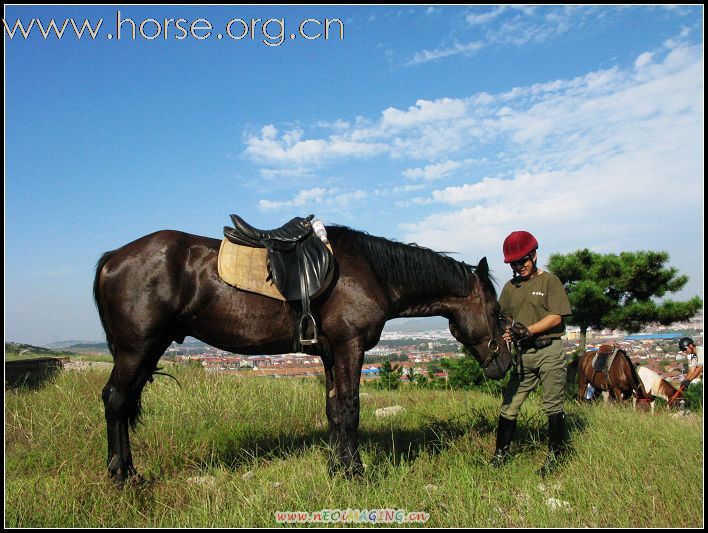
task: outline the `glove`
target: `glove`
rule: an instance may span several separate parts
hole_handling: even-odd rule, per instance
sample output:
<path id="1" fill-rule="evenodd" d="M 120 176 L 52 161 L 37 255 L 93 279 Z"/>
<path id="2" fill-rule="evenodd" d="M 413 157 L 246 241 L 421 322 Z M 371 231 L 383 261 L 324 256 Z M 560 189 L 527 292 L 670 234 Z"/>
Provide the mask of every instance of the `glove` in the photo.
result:
<path id="1" fill-rule="evenodd" d="M 509 332 L 514 342 L 520 350 L 525 351 L 534 347 L 535 337 L 528 329 L 527 327 L 520 323 L 516 322 L 510 327 Z"/>
<path id="2" fill-rule="evenodd" d="M 515 342 L 520 342 L 530 340 L 534 335 L 529 331 L 527 327 L 522 324 L 516 321 L 510 328 L 510 334 Z"/>

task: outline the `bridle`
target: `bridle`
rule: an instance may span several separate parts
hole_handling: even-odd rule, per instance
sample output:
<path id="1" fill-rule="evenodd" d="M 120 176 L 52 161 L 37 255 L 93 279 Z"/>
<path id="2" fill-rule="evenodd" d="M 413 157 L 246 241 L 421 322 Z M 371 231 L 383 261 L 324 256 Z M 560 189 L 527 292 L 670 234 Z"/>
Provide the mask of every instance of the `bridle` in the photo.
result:
<path id="1" fill-rule="evenodd" d="M 479 275 L 474 270 L 472 273 L 476 282 L 476 286 L 479 297 L 482 304 L 484 320 L 490 337 L 487 347 L 492 354 L 492 356 L 487 364 L 483 368 L 485 369 L 497 360 L 500 353 L 500 349 L 498 341 L 495 338 L 493 329 L 489 321 L 486 304 Z M 502 319 L 501 315 L 499 318 Z"/>
<path id="2" fill-rule="evenodd" d="M 494 336 L 491 325 L 490 325 L 487 312 L 486 305 L 484 298 L 480 278 L 476 272 L 472 272 L 477 285 L 477 289 L 483 309 L 483 314 L 490 338 L 490 340 L 488 343 L 488 350 L 496 355 L 499 351 L 499 345 Z"/>

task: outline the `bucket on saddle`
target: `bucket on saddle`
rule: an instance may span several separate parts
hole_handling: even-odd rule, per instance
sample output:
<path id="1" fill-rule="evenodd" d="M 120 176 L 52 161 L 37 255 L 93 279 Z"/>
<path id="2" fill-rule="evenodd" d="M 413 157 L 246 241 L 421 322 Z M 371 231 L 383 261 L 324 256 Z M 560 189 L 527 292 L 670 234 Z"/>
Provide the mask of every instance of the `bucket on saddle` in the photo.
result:
<path id="1" fill-rule="evenodd" d="M 334 263 L 332 251 L 312 229 L 313 214 L 305 218 L 296 217 L 281 227 L 271 230 L 260 230 L 248 224 L 239 216 L 232 213 L 231 217 L 234 227 L 224 226 L 224 235 L 228 241 L 238 245 L 254 248 L 266 248 L 268 277 L 287 302 L 301 302 L 301 315 L 298 321 L 298 337 L 301 345 L 317 344 L 317 324 L 310 310 L 310 299 L 318 295 L 325 290 L 331 281 Z M 308 324 L 312 324 L 312 336 L 307 336 Z"/>

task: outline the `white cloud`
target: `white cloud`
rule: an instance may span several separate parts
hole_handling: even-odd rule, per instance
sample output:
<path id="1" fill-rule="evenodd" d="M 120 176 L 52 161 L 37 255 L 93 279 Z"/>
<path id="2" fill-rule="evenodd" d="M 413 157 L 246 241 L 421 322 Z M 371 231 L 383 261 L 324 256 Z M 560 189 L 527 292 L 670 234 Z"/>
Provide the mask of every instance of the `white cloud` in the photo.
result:
<path id="1" fill-rule="evenodd" d="M 484 43 L 477 41 L 473 41 L 462 44 L 456 42 L 453 46 L 440 47 L 434 50 L 424 50 L 416 53 L 413 57 L 407 64 L 410 65 L 417 65 L 452 56 L 461 55 L 468 56 L 480 50 L 484 47 Z"/>
<path id="2" fill-rule="evenodd" d="M 486 24 L 497 18 L 501 14 L 511 6 L 499 6 L 494 9 L 490 11 L 484 13 L 478 14 L 473 14 L 471 13 L 466 16 L 466 21 L 471 25 L 481 25 Z"/>
<path id="3" fill-rule="evenodd" d="M 672 48 L 660 63 L 644 54 L 637 58 L 638 70 L 624 71 L 616 67 L 565 80 L 556 80 L 513 89 L 497 95 L 481 93 L 465 98 L 422 99 L 406 109 L 386 108 L 375 121 L 359 116 L 354 121 L 336 120 L 337 133 L 326 137 L 313 137 L 299 128 L 280 132 L 272 125 L 264 126 L 259 134 L 247 137 L 245 155 L 258 164 L 279 167 L 290 165 L 309 169 L 334 161 L 383 156 L 400 159 L 451 161 L 478 151 L 488 143 L 511 142 L 512 150 L 504 149 L 506 153 L 515 153 L 531 168 L 542 168 L 554 162 L 572 162 L 577 165 L 588 161 L 589 157 L 603 157 L 614 152 L 636 135 L 628 131 L 636 120 L 667 115 L 696 91 L 701 78 L 700 52 L 694 48 L 683 46 Z M 444 174 L 450 170 L 434 166 L 442 163 L 434 163 L 405 171 L 408 178 L 434 178 L 436 170 Z"/>
<path id="4" fill-rule="evenodd" d="M 289 200 L 284 200 L 276 201 L 264 199 L 259 200 L 259 207 L 264 210 L 269 210 L 287 208 L 297 208 L 304 207 L 309 209 L 320 208 L 347 208 L 352 204 L 369 196 L 367 192 L 363 190 L 344 191 L 343 192 L 336 188 L 315 187 L 310 189 L 301 190 L 293 197 Z"/>
<path id="5" fill-rule="evenodd" d="M 381 126 L 384 128 L 407 128 L 421 124 L 428 124 L 446 120 L 459 118 L 465 115 L 466 109 L 466 104 L 462 100 L 450 98 L 443 98 L 435 101 L 425 100 L 418 100 L 414 106 L 410 106 L 405 112 L 394 108 L 385 109 L 382 115 Z"/>
<path id="6" fill-rule="evenodd" d="M 343 157 L 358 156 L 366 157 L 380 153 L 385 150 L 385 146 L 372 142 L 363 142 L 355 141 L 339 135 L 333 135 L 326 139 L 303 139 L 304 133 L 300 129 L 286 131 L 278 137 L 278 130 L 272 125 L 263 127 L 259 135 L 250 135 L 245 140 L 246 147 L 245 154 L 254 161 L 269 164 L 319 164 L 328 159 Z"/>
<path id="7" fill-rule="evenodd" d="M 301 207 L 313 203 L 322 203 L 324 196 L 328 193 L 327 189 L 319 187 L 300 191 L 290 200 L 281 201 L 259 200 L 259 206 L 263 209 L 277 209 L 285 207 Z"/>
<path id="8" fill-rule="evenodd" d="M 443 45 L 433 50 L 425 50 L 415 53 L 412 59 L 406 65 L 418 65 L 443 58 L 459 55 L 468 56 L 486 47 L 498 45 L 505 46 L 524 46 L 530 43 L 541 43 L 546 42 L 574 29 L 580 28 L 590 19 L 607 17 L 607 10 L 600 10 L 585 6 L 571 6 L 538 8 L 538 6 L 515 6 L 503 5 L 482 13 L 472 12 L 464 18 L 474 31 L 476 39 L 465 44 Z M 478 38 L 481 33 L 483 38 Z"/>
<path id="9" fill-rule="evenodd" d="M 432 191 L 429 197 L 442 208 L 417 222 L 401 224 L 405 241 L 414 241 L 433 248 L 460 251 L 473 261 L 484 253 L 497 256 L 496 271 L 509 271 L 501 262 L 501 241 L 512 230 L 527 229 L 540 238 L 542 255 L 551 251 L 568 252 L 585 246 L 607 252 L 631 249 L 667 249 L 672 250 L 678 236 L 700 241 L 702 234 L 699 225 L 703 192 L 703 159 L 702 48 L 684 46 L 672 49 L 660 62 L 643 54 L 637 57 L 642 68 L 628 73 L 613 69 L 558 83 L 546 84 L 545 88 L 529 87 L 492 99 L 485 124 L 497 139 L 506 139 L 505 151 L 518 153 L 517 170 L 511 177 L 487 177 L 478 182 L 468 182 Z M 695 210 L 685 221 L 686 209 Z"/>
<path id="10" fill-rule="evenodd" d="M 703 187 L 703 72 L 702 47 L 674 41 L 664 48 L 639 54 L 630 69 L 609 68 L 569 79 L 551 80 L 497 94 L 480 93 L 464 98 L 421 100 L 406 109 L 388 108 L 374 119 L 359 117 L 332 137 L 308 140 L 331 149 L 338 141 L 365 148 L 360 152 L 347 148 L 310 161 L 352 161 L 374 145 L 377 150 L 367 157 L 377 156 L 400 168 L 398 179 L 374 195 L 358 185 L 356 190 L 331 189 L 302 191 L 287 201 L 262 200 L 261 207 L 304 206 L 306 201 L 334 210 L 336 205 L 361 208 L 376 198 L 385 198 L 389 209 L 407 209 L 401 228 L 403 241 L 413 241 L 432 248 L 461 252 L 467 261 L 476 261 L 483 253 L 497 258 L 496 270 L 508 271 L 500 261 L 500 244 L 510 231 L 527 228 L 540 239 L 542 255 L 551 251 L 570 251 L 584 246 L 608 252 L 623 249 L 670 249 L 679 242 L 677 235 L 700 242 Z M 276 142 L 282 150 L 293 150 L 309 136 L 296 130 L 286 136 L 267 126 L 258 137 L 260 143 Z M 483 180 L 462 171 L 481 162 L 486 163 Z M 425 186 L 405 189 L 408 184 Z"/>
<path id="11" fill-rule="evenodd" d="M 438 163 L 431 164 L 424 167 L 410 168 L 403 171 L 403 175 L 408 179 L 413 180 L 421 179 L 427 181 L 437 180 L 448 177 L 459 170 L 480 162 L 476 159 L 471 158 L 462 161 L 448 160 Z"/>
<path id="12" fill-rule="evenodd" d="M 300 179 L 304 177 L 311 177 L 312 175 L 309 169 L 300 165 L 299 167 L 277 168 L 263 168 L 258 171 L 260 175 L 267 180 L 274 181 L 289 180 Z"/>
<path id="13" fill-rule="evenodd" d="M 635 69 L 640 69 L 646 65 L 651 63 L 653 55 L 651 52 L 646 52 L 638 56 L 634 64 Z"/>

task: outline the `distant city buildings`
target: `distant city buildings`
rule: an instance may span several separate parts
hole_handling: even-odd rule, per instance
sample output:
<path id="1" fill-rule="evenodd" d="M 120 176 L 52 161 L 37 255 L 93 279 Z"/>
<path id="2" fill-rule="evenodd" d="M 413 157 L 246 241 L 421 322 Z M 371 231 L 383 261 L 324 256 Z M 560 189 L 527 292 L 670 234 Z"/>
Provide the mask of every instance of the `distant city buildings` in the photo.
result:
<path id="1" fill-rule="evenodd" d="M 629 335 L 625 332 L 609 330 L 589 331 L 587 337 L 587 350 L 593 350 L 606 343 L 612 343 L 624 349 L 635 362 L 649 367 L 670 381 L 681 382 L 687 369 L 686 356 L 678 351 L 678 338 L 688 333 L 699 346 L 703 344 L 703 313 L 689 321 L 668 326 L 650 326 L 637 335 Z M 206 345 L 199 344 L 195 346 L 183 345 L 174 345 L 167 350 L 166 355 L 179 363 L 198 363 L 208 372 L 235 373 L 242 375 L 280 377 L 313 377 L 324 373 L 321 359 L 317 356 L 298 354 L 244 356 L 232 354 Z M 378 345 L 367 352 L 361 379 L 374 379 L 378 377 L 382 359 L 397 359 L 394 363 L 403 369 L 404 376 L 415 374 L 429 375 L 428 366 L 442 359 L 461 356 L 459 345 L 447 329 L 418 332 L 384 332 Z M 567 349 L 571 350 L 579 344 L 580 328 L 569 326 L 564 338 Z"/>

